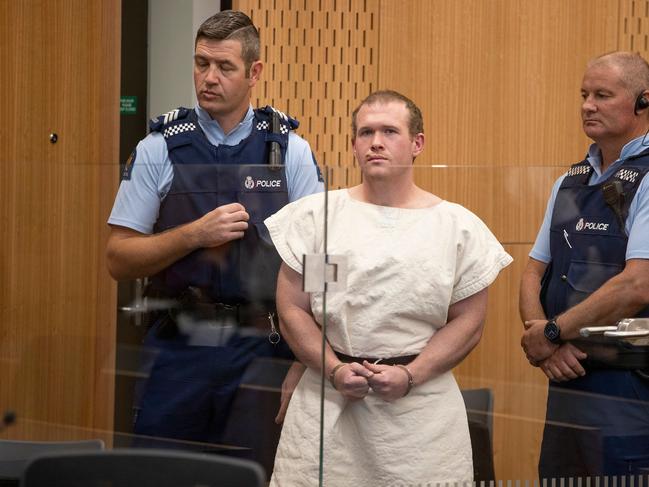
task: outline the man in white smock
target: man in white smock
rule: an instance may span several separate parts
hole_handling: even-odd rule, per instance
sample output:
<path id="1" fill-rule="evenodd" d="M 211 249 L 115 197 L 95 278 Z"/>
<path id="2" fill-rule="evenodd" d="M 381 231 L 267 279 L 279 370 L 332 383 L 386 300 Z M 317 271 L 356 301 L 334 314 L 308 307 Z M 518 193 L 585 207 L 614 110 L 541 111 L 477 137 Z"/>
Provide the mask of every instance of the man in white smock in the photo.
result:
<path id="1" fill-rule="evenodd" d="M 329 192 L 328 253 L 348 257 L 347 291 L 327 295 L 327 345 L 324 360 L 325 373 L 330 379 L 325 388 L 324 445 L 324 485 L 369 487 L 436 482 L 472 481 L 472 457 L 467 418 L 462 397 L 451 371 L 476 345 L 481 337 L 487 302 L 487 288 L 512 260 L 481 220 L 465 208 L 441 199 L 413 184 L 413 161 L 424 149 L 423 120 L 419 108 L 405 96 L 391 91 L 377 91 L 365 99 L 352 115 L 353 148 L 364 178 L 357 187 Z M 290 204 L 265 221 L 283 262 L 278 276 L 277 301 L 284 336 L 305 369 L 288 406 L 271 486 L 314 486 L 318 478 L 320 405 L 322 293 L 308 294 L 302 291 L 302 255 L 324 253 L 324 198 L 321 193 Z"/>

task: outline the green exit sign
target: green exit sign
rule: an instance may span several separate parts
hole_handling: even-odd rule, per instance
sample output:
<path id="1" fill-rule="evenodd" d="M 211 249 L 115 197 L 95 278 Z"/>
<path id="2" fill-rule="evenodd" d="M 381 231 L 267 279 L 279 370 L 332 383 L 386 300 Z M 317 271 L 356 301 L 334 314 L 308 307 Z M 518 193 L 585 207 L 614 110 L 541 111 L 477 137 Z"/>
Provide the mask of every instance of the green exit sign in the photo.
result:
<path id="1" fill-rule="evenodd" d="M 125 114 L 129 115 L 132 114 L 136 114 L 137 110 L 137 96 L 120 96 L 120 114 Z"/>

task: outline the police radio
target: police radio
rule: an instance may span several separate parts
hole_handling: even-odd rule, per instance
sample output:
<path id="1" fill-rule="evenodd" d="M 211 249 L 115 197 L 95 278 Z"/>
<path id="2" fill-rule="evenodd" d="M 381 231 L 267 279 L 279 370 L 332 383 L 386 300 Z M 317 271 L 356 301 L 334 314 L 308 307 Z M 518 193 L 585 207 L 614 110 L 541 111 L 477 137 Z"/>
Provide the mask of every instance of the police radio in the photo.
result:
<path id="1" fill-rule="evenodd" d="M 278 170 L 281 168 L 282 162 L 281 148 L 279 143 L 273 139 L 270 143 L 270 149 L 268 159 L 268 163 L 271 170 Z M 274 111 L 273 111 L 271 115 L 271 126 L 270 126 L 272 134 L 281 134 L 279 115 Z"/>
<path id="2" fill-rule="evenodd" d="M 622 209 L 624 202 L 625 195 L 623 191 L 623 184 L 619 181 L 615 180 L 607 183 L 601 187 L 604 199 L 608 206 L 612 209 L 616 216 L 622 232 L 626 235 L 625 221 L 622 213 Z"/>

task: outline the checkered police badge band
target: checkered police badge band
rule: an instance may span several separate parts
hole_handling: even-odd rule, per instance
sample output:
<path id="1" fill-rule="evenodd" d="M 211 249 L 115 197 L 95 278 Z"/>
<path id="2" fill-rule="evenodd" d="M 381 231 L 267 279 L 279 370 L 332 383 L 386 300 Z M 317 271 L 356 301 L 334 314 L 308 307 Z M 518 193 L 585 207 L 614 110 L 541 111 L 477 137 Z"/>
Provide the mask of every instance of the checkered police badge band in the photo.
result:
<path id="1" fill-rule="evenodd" d="M 628 169 L 620 169 L 615 173 L 614 177 L 621 180 L 627 181 L 633 183 L 637 180 L 639 174 L 637 171 Z"/>
<path id="2" fill-rule="evenodd" d="M 588 165 L 579 165 L 573 167 L 568 171 L 567 176 L 574 176 L 579 175 L 588 174 L 590 170 L 590 166 Z"/>
<path id="3" fill-rule="evenodd" d="M 168 138 L 181 133 L 190 131 L 194 131 L 196 128 L 195 124 L 191 122 L 187 122 L 189 123 L 184 123 L 172 126 L 165 129 L 163 133 L 164 138 Z"/>
<path id="4" fill-rule="evenodd" d="M 257 122 L 256 129 L 260 131 L 269 129 L 270 125 L 267 121 L 262 121 L 258 123 Z M 290 130 L 288 126 L 283 124 L 280 124 L 280 130 L 281 134 L 287 134 Z"/>

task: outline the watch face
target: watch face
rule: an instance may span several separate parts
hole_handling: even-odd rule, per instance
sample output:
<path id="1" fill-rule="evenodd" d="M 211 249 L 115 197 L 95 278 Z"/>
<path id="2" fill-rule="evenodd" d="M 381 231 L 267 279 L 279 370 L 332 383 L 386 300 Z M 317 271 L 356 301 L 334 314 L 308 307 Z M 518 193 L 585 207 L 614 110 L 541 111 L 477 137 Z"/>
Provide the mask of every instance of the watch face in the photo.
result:
<path id="1" fill-rule="evenodd" d="M 560 330 L 555 321 L 552 320 L 547 322 L 544 329 L 544 335 L 550 342 L 555 343 L 559 342 L 560 336 Z"/>

